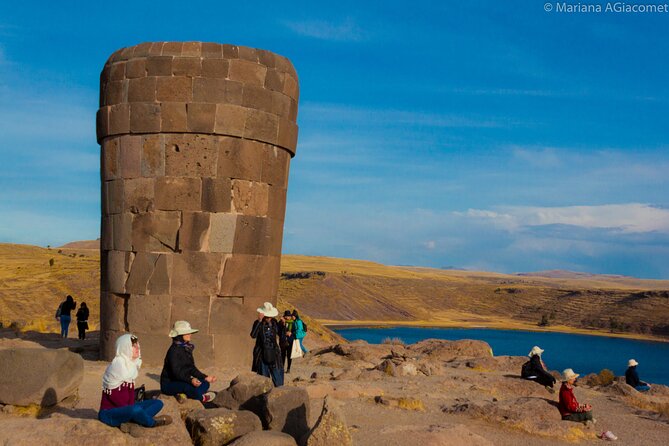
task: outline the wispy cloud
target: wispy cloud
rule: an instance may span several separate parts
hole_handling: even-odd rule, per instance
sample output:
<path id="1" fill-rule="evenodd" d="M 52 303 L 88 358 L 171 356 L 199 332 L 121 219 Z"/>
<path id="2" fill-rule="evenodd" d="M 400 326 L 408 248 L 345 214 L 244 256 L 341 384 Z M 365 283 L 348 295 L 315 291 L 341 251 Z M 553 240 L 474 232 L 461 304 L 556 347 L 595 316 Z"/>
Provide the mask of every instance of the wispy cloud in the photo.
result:
<path id="1" fill-rule="evenodd" d="M 558 150 L 553 148 L 547 147 L 532 149 L 520 147 L 512 147 L 513 156 L 518 160 L 529 164 L 535 167 L 544 168 L 552 168 L 559 167 L 563 164 L 562 159 Z"/>
<path id="2" fill-rule="evenodd" d="M 541 207 L 504 207 L 494 210 L 469 209 L 466 213 L 454 213 L 457 215 L 491 222 L 496 226 L 511 231 L 526 227 L 532 227 L 554 225 L 564 225 L 592 229 L 610 229 L 626 233 L 647 233 L 654 232 L 669 233 L 669 210 L 652 206 L 647 204 L 631 203 L 627 204 L 615 204 L 595 206 Z"/>
<path id="3" fill-rule="evenodd" d="M 290 29 L 297 34 L 304 36 L 323 40 L 334 41 L 360 41 L 366 39 L 366 33 L 362 28 L 357 25 L 353 19 L 349 18 L 339 23 L 329 21 L 319 20 L 295 21 L 291 21 L 283 23 Z"/>

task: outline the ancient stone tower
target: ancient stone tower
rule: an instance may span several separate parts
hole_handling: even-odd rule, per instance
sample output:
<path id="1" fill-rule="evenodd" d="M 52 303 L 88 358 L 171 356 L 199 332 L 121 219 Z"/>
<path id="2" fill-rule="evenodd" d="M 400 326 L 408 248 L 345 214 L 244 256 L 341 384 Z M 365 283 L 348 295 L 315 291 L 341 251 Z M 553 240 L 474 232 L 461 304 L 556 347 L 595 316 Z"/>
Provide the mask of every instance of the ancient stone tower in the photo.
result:
<path id="1" fill-rule="evenodd" d="M 145 363 L 161 364 L 170 342 L 168 331 L 175 320 L 186 320 L 201 331 L 193 336 L 197 365 L 250 365 L 253 341 L 248 335 L 258 307 L 265 301 L 276 302 L 289 165 L 296 148 L 298 87 L 297 75 L 289 60 L 267 51 L 230 45 L 195 42 L 153 42 L 119 50 L 108 59 L 101 74 L 100 108 L 97 114 L 97 137 L 101 147 L 102 213 L 101 260 L 101 357 L 108 360 L 114 356 L 114 342 L 121 333 L 129 331 L 139 336 Z"/>

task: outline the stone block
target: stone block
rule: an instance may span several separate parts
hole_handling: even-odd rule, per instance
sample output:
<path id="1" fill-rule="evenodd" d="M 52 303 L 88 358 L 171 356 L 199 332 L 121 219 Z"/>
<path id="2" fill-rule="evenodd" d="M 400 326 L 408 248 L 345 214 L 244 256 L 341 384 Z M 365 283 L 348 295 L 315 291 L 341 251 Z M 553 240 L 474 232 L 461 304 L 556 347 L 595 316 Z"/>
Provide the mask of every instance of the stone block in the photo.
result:
<path id="1" fill-rule="evenodd" d="M 113 235 L 112 216 L 103 215 L 101 219 L 101 230 L 100 249 L 103 251 L 114 250 L 113 241 Z M 103 271 L 106 271 L 106 268 L 102 268 Z"/>
<path id="2" fill-rule="evenodd" d="M 203 42 L 201 48 L 201 54 L 203 58 L 203 62 L 207 60 L 216 59 L 222 59 L 223 55 L 222 45 L 217 43 Z"/>
<path id="3" fill-rule="evenodd" d="M 146 135 L 142 137 L 141 160 L 141 176 L 146 177 L 153 178 L 165 175 L 165 153 L 162 135 Z M 165 121 L 165 115 L 163 112 L 163 124 Z M 163 104 L 162 110 L 165 111 L 165 104 Z M 153 200 L 153 193 L 151 196 Z"/>
<path id="4" fill-rule="evenodd" d="M 224 274 L 221 283 L 220 295 L 229 296 L 241 296 L 252 295 L 257 282 L 259 279 L 255 272 L 256 256 L 240 254 L 235 254 L 225 260 Z"/>
<path id="5" fill-rule="evenodd" d="M 123 208 L 123 198 L 124 181 L 120 179 L 107 181 L 102 182 L 103 188 L 103 195 L 107 197 L 103 202 L 103 214 L 117 214 L 122 212 Z"/>
<path id="6" fill-rule="evenodd" d="M 202 43 L 198 41 L 191 41 L 187 42 L 183 42 L 182 55 L 194 58 L 200 58 L 201 54 L 201 49 Z"/>
<path id="7" fill-rule="evenodd" d="M 123 80 L 121 81 L 113 81 L 108 83 L 105 93 L 106 100 L 105 101 L 107 105 L 113 105 L 122 103 L 127 102 L 128 95 L 129 89 L 129 80 Z"/>
<path id="8" fill-rule="evenodd" d="M 276 186 L 283 188 L 287 188 L 288 175 L 290 156 L 287 151 L 277 146 L 265 145 L 263 148 L 263 153 L 261 177 L 261 182 Z"/>
<path id="9" fill-rule="evenodd" d="M 223 269 L 223 255 L 219 253 L 210 253 L 190 251 L 184 251 L 179 255 L 173 257 L 172 279 L 171 286 L 173 295 L 214 295 L 219 292 L 220 282 Z"/>
<path id="10" fill-rule="evenodd" d="M 119 159 L 119 138 L 108 138 L 102 142 L 102 155 L 101 159 L 102 161 L 101 172 L 103 181 L 106 181 L 119 178 L 120 174 Z"/>
<path id="11" fill-rule="evenodd" d="M 252 291 L 255 296 L 264 296 L 264 300 L 258 302 L 258 306 L 261 306 L 263 302 L 269 298 L 269 296 L 276 296 L 278 289 L 280 277 L 280 253 L 272 256 L 258 256 L 255 265 L 255 272 L 257 277 L 260 278 Z"/>
<path id="12" fill-rule="evenodd" d="M 124 61 L 122 62 L 113 63 L 110 68 L 110 81 L 120 81 L 125 79 L 125 68 L 126 64 Z"/>
<path id="13" fill-rule="evenodd" d="M 210 212 L 229 212 L 231 208 L 231 180 L 228 178 L 206 178 L 202 178 L 202 210 Z"/>
<path id="14" fill-rule="evenodd" d="M 132 56 L 130 57 L 135 58 L 141 58 L 143 59 L 147 57 L 152 46 L 152 42 L 143 42 L 133 47 Z M 126 76 L 127 74 L 127 66 L 126 68 Z"/>
<path id="15" fill-rule="evenodd" d="M 178 76 L 197 77 L 201 76 L 202 71 L 201 60 L 199 57 L 174 57 L 172 64 L 172 73 L 174 76 Z"/>
<path id="16" fill-rule="evenodd" d="M 289 73 L 294 74 L 294 69 L 291 62 L 286 58 L 282 56 L 275 54 L 275 68 L 279 71 L 286 73 Z"/>
<path id="17" fill-rule="evenodd" d="M 142 140 L 141 136 L 125 135 L 119 138 L 120 146 L 120 160 L 119 158 L 120 176 L 123 178 L 136 178 L 141 177 L 141 158 Z"/>
<path id="18" fill-rule="evenodd" d="M 109 113 L 109 134 L 113 135 L 129 133 L 130 129 L 130 111 L 128 103 L 120 103 L 122 104 L 111 105 Z"/>
<path id="19" fill-rule="evenodd" d="M 126 62 L 126 66 L 125 77 L 128 79 L 142 78 L 146 76 L 146 58 L 135 58 L 137 59 L 132 59 Z"/>
<path id="20" fill-rule="evenodd" d="M 127 102 L 154 102 L 156 98 L 156 77 L 150 76 L 152 77 L 143 77 L 129 80 L 128 86 Z"/>
<path id="21" fill-rule="evenodd" d="M 172 263 L 173 257 L 168 254 L 160 254 L 155 264 L 153 273 L 148 284 L 148 291 L 150 295 L 156 295 L 169 294 L 171 290 L 171 279 Z"/>
<path id="22" fill-rule="evenodd" d="M 290 108 L 288 118 L 291 122 L 295 122 L 297 121 L 298 107 L 298 103 L 295 99 L 291 99 L 290 104 Z"/>
<path id="23" fill-rule="evenodd" d="M 105 254 L 105 264 L 106 270 L 103 276 L 104 279 L 101 284 L 102 286 L 102 291 L 106 291 L 114 293 L 125 293 L 125 284 L 127 277 L 125 269 L 126 252 L 122 251 L 107 251 Z"/>
<path id="24" fill-rule="evenodd" d="M 156 100 L 163 102 L 188 102 L 192 100 L 193 96 L 193 78 L 182 76 L 177 77 L 158 77 L 156 81 Z"/>
<path id="25" fill-rule="evenodd" d="M 118 337 L 120 337 L 125 332 L 117 330 L 104 330 L 100 329 L 100 360 L 111 361 L 115 356 L 115 343 Z"/>
<path id="26" fill-rule="evenodd" d="M 253 182 L 245 180 L 234 179 L 231 181 L 232 187 L 232 212 L 239 214 L 258 216 L 266 216 L 268 209 L 268 199 L 269 185 L 258 182 Z"/>
<path id="27" fill-rule="evenodd" d="M 235 328 L 246 328 L 248 321 L 253 321 L 254 309 L 245 308 L 244 303 L 244 298 L 236 296 L 232 297 L 220 296 L 212 298 L 209 322 L 209 333 L 214 334 L 229 334 Z"/>
<path id="28" fill-rule="evenodd" d="M 168 295 L 133 295 L 128 298 L 128 314 L 127 319 L 129 331 L 134 334 L 151 333 L 163 333 L 165 338 L 170 329 L 171 303 L 172 298 Z"/>
<path id="29" fill-rule="evenodd" d="M 132 224 L 132 231 L 133 249 L 140 251 L 149 251 L 164 252 L 175 251 L 177 247 L 178 232 L 181 225 L 181 214 L 177 211 L 154 211 L 152 212 L 142 213 L 135 215 Z"/>
<path id="30" fill-rule="evenodd" d="M 257 54 L 259 63 L 269 68 L 274 68 L 276 63 L 275 60 L 275 54 L 269 51 L 260 49 L 256 49 Z"/>
<path id="31" fill-rule="evenodd" d="M 219 138 L 219 148 L 217 172 L 217 177 L 224 177 L 242 179 L 253 181 L 260 181 L 262 168 L 262 158 L 263 160 L 262 144 L 253 141 L 243 140 L 237 138 L 225 137 Z"/>
<path id="32" fill-rule="evenodd" d="M 229 82 L 222 78 L 210 78 L 197 78 L 193 80 L 193 100 L 197 102 L 210 103 L 215 103 L 226 102 L 226 84 Z M 228 62 L 224 59 L 221 59 L 222 62 Z"/>
<path id="33" fill-rule="evenodd" d="M 165 173 L 167 176 L 184 177 L 216 177 L 218 151 L 217 142 L 217 138 L 213 136 L 185 134 L 181 135 L 170 134 L 165 136 Z"/>
<path id="34" fill-rule="evenodd" d="M 155 203 L 157 209 L 166 210 L 182 210 L 199 211 L 201 204 L 201 180 L 198 178 L 181 178 L 163 177 L 156 179 L 155 190 Z"/>
<path id="35" fill-rule="evenodd" d="M 264 111 L 267 111 L 278 116 L 280 118 L 285 118 L 289 119 L 291 111 L 291 105 L 292 99 L 282 93 L 278 92 L 273 92 L 269 91 L 272 100 L 270 109 Z"/>
<path id="36" fill-rule="evenodd" d="M 165 42 L 162 49 L 162 56 L 181 56 L 182 54 L 183 42 Z"/>
<path id="37" fill-rule="evenodd" d="M 262 431 L 262 426 L 260 420 L 255 414 L 249 411 L 238 411 L 220 408 L 195 411 L 190 413 L 186 419 L 186 425 L 195 445 L 202 446 L 212 446 L 225 445 L 230 443 L 236 439 L 254 431 Z"/>
<path id="38" fill-rule="evenodd" d="M 247 322 L 254 319 L 252 314 L 251 318 L 246 320 L 247 325 L 238 331 L 229 330 L 227 334 L 215 334 L 214 356 L 217 362 L 224 364 L 227 367 L 241 367 L 250 370 L 252 361 L 252 352 L 255 340 L 248 335 L 252 325 Z M 254 314 L 256 309 L 253 309 Z"/>
<path id="39" fill-rule="evenodd" d="M 227 213 L 213 213 L 209 215 L 211 221 L 207 247 L 209 252 L 232 253 L 233 248 L 236 224 L 237 219 L 236 215 Z"/>
<path id="40" fill-rule="evenodd" d="M 222 79 L 227 78 L 228 74 L 229 66 L 229 60 L 220 58 L 216 59 L 206 58 L 202 60 L 202 76 L 206 78 L 218 78 Z M 219 50 L 220 53 L 220 47 Z"/>
<path id="41" fill-rule="evenodd" d="M 239 51 L 238 46 L 234 45 L 227 44 L 223 44 L 222 47 L 223 53 L 223 57 L 229 59 L 234 59 L 239 57 Z"/>
<path id="42" fill-rule="evenodd" d="M 160 132 L 161 119 L 160 114 L 160 105 L 155 103 L 130 103 L 130 132 L 135 133 L 156 133 Z"/>
<path id="43" fill-rule="evenodd" d="M 283 93 L 287 95 L 291 98 L 295 100 L 299 100 L 299 86 L 296 78 L 290 75 L 286 75 L 284 81 L 284 86 Z"/>
<path id="44" fill-rule="evenodd" d="M 214 348 L 214 336 L 207 334 L 208 330 L 206 326 L 202 326 L 201 330 L 193 335 L 192 340 L 197 347 L 194 352 L 194 359 L 198 367 L 201 370 L 215 365 Z"/>
<path id="45" fill-rule="evenodd" d="M 254 62 L 240 59 L 230 59 L 229 79 L 253 85 L 263 86 L 264 84 L 267 71 L 267 67 Z"/>
<path id="46" fill-rule="evenodd" d="M 120 251 L 132 251 L 132 229 L 133 215 L 132 213 L 124 212 L 125 213 L 115 214 L 111 215 L 112 229 L 112 240 L 114 249 Z"/>
<path id="47" fill-rule="evenodd" d="M 283 222 L 285 218 L 286 202 L 286 189 L 280 187 L 274 186 L 270 186 L 268 193 L 268 211 L 267 216 L 272 219 Z"/>
<path id="48" fill-rule="evenodd" d="M 137 252 L 125 284 L 126 292 L 130 294 L 148 294 L 148 284 L 154 270 L 155 265 L 159 255 L 155 253 Z"/>
<path id="49" fill-rule="evenodd" d="M 165 43 L 166 42 L 154 42 L 151 46 L 150 50 L 149 51 L 149 56 L 160 56 L 162 53 L 162 49 Z"/>
<path id="50" fill-rule="evenodd" d="M 170 322 L 172 326 L 176 320 L 185 320 L 189 322 L 194 329 L 197 329 L 206 334 L 208 329 L 210 302 L 211 298 L 207 295 L 198 294 L 200 295 L 183 296 L 173 295 L 172 300 Z"/>
<path id="51" fill-rule="evenodd" d="M 172 76 L 172 62 L 173 58 L 170 56 L 154 56 L 146 58 L 146 70 L 148 76 Z"/>
<path id="52" fill-rule="evenodd" d="M 285 73 L 280 72 L 274 69 L 268 69 L 266 76 L 264 87 L 269 90 L 276 92 L 283 92 L 284 88 L 284 83 Z"/>
<path id="53" fill-rule="evenodd" d="M 243 136 L 246 138 L 253 139 L 273 144 L 277 144 L 278 140 L 279 122 L 279 118 L 273 114 L 254 109 L 249 109 Z"/>
<path id="54" fill-rule="evenodd" d="M 152 178 L 134 178 L 125 180 L 124 185 L 124 201 L 123 212 L 131 212 L 135 214 L 142 212 L 146 212 L 151 211 L 154 207 L 154 186 L 155 180 Z"/>
<path id="55" fill-rule="evenodd" d="M 245 60 L 256 63 L 259 61 L 258 54 L 257 50 L 254 48 L 252 48 L 244 46 L 240 46 L 239 49 L 239 58 Z"/>
<path id="56" fill-rule="evenodd" d="M 143 364 L 146 366 L 163 366 L 165 355 L 173 340 L 168 336 L 169 330 L 162 333 L 158 332 L 150 333 L 141 333 L 137 335 L 141 350 Z M 152 443 L 155 444 L 162 444 L 177 443 L 175 438 L 172 436 L 168 436 L 169 440 L 163 443 Z M 179 444 L 187 444 L 183 442 L 184 438 L 180 438 Z M 163 409 L 161 414 L 165 414 L 165 409 Z M 173 419 L 178 422 L 178 420 L 175 416 Z M 173 398 L 174 404 L 178 404 Z"/>
<path id="57" fill-rule="evenodd" d="M 226 83 L 226 103 L 234 105 L 241 105 L 243 97 L 243 88 L 244 84 L 236 81 L 228 80 Z"/>
<path id="58" fill-rule="evenodd" d="M 272 114 L 272 92 L 260 86 L 250 85 L 244 85 L 242 96 L 242 106 L 261 110 Z"/>
<path id="59" fill-rule="evenodd" d="M 206 212 L 190 212 L 184 211 L 182 214 L 182 225 L 179 231 L 179 247 L 181 250 L 202 251 L 208 246 L 210 231 L 210 213 Z"/>
<path id="60" fill-rule="evenodd" d="M 246 434 L 232 442 L 229 446 L 253 446 L 257 445 L 272 446 L 296 446 L 297 444 L 295 439 L 291 436 L 282 432 L 270 431 L 255 431 Z"/>
<path id="61" fill-rule="evenodd" d="M 353 441 L 342 412 L 340 406 L 326 395 L 321 413 L 313 428 L 300 439 L 300 443 L 309 446 L 322 446 L 334 444 L 342 446 L 353 446 Z"/>
<path id="62" fill-rule="evenodd" d="M 213 133 L 216 114 L 216 104 L 206 103 L 189 103 L 187 106 L 187 119 L 189 131 L 196 133 Z"/>
<path id="63" fill-rule="evenodd" d="M 161 105 L 161 128 L 162 132 L 187 132 L 188 130 L 187 114 L 186 109 L 186 104 L 181 102 L 163 102 Z"/>
<path id="64" fill-rule="evenodd" d="M 229 104 L 216 104 L 215 131 L 217 134 L 221 134 L 241 137 L 243 134 L 249 109 L 240 106 Z"/>
<path id="65" fill-rule="evenodd" d="M 269 255 L 271 248 L 271 220 L 267 218 L 243 215 L 238 215 L 237 220 L 233 250 L 233 254 Z"/>
<path id="66" fill-rule="evenodd" d="M 96 114 L 96 135 L 98 142 L 99 142 L 109 134 L 109 117 L 110 107 L 101 107 Z"/>
<path id="67" fill-rule="evenodd" d="M 289 151 L 293 156 L 295 153 L 297 143 L 298 129 L 297 125 L 294 123 L 284 119 L 280 119 L 279 124 L 278 140 L 277 145 Z"/>
<path id="68" fill-rule="evenodd" d="M 110 330 L 117 331 L 124 331 L 126 327 L 125 326 L 127 295 L 111 293 L 101 293 L 100 300 L 100 314 L 105 316 L 101 320 L 101 331 L 106 331 Z"/>
<path id="69" fill-rule="evenodd" d="M 265 401 L 265 412 L 263 422 L 269 429 L 283 432 L 292 436 L 297 440 L 309 432 L 308 419 L 310 411 L 310 403 L 309 396 L 305 388 L 301 388 L 279 387 L 264 395 Z"/>

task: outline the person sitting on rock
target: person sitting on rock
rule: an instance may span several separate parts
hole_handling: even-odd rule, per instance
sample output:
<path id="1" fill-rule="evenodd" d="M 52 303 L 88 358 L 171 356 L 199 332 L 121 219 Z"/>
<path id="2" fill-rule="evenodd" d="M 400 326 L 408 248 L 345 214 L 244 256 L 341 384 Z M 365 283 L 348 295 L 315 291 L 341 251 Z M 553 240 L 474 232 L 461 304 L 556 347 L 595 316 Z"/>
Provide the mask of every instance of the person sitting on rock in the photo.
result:
<path id="1" fill-rule="evenodd" d="M 253 324 L 250 336 L 257 340 L 253 350 L 253 359 L 252 370 L 259 374 L 267 377 L 271 377 L 275 387 L 283 386 L 284 378 L 283 368 L 281 362 L 281 352 L 277 342 L 279 335 L 279 327 L 277 321 L 273 318 L 278 315 L 278 310 L 269 302 L 265 302 L 262 307 L 257 308 L 258 318 Z"/>
<path id="2" fill-rule="evenodd" d="M 553 387 L 557 380 L 547 371 L 547 368 L 540 355 L 545 351 L 536 345 L 531 350 L 528 355 L 530 359 L 523 364 L 521 371 L 522 378 L 535 381 L 543 385 L 552 393 L 555 391 Z"/>
<path id="3" fill-rule="evenodd" d="M 582 422 L 587 425 L 589 423 L 595 424 L 596 420 L 593 417 L 591 404 L 579 404 L 574 395 L 573 388 L 575 382 L 579 375 L 570 368 L 564 370 L 563 375 L 563 381 L 560 390 L 558 408 L 563 420 Z"/>
<path id="4" fill-rule="evenodd" d="M 176 321 L 168 336 L 174 339 L 166 354 L 160 380 L 161 392 L 166 395 L 174 395 L 181 404 L 188 398 L 207 403 L 213 400 L 217 394 L 209 391 L 210 385 L 216 381 L 216 377 L 206 375 L 195 366 L 193 355 L 194 345 L 190 342 L 192 334 L 199 331 L 192 328 L 188 321 Z"/>
<path id="5" fill-rule="evenodd" d="M 626 383 L 634 388 L 638 391 L 643 392 L 649 391 L 651 387 L 648 383 L 641 381 L 638 375 L 637 369 L 638 362 L 634 359 L 630 359 L 628 362 L 628 367 L 625 373 Z"/>
<path id="6" fill-rule="evenodd" d="M 113 427 L 119 427 L 125 432 L 132 432 L 131 428 L 133 423 L 146 427 L 155 427 L 170 424 L 173 419 L 166 415 L 156 416 L 163 406 L 163 401 L 153 399 L 135 402 L 135 383 L 141 363 L 141 353 L 138 338 L 131 334 L 124 334 L 116 340 L 116 356 L 106 369 L 102 379 L 103 389 L 98 419 L 102 422 Z"/>
<path id="7" fill-rule="evenodd" d="M 294 339 L 294 327 L 293 329 L 294 321 L 290 310 L 286 310 L 278 323 L 279 329 L 281 356 L 281 361 L 282 367 L 285 367 L 287 361 L 287 367 L 284 372 L 289 374 L 292 362 L 291 355 Z"/>

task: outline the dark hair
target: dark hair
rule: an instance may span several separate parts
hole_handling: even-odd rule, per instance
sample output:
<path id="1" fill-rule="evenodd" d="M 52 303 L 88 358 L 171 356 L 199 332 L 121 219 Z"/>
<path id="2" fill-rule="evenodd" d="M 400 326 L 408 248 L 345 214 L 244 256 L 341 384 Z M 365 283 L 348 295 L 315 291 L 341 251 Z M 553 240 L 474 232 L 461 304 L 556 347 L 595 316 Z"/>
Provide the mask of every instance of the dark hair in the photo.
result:
<path id="1" fill-rule="evenodd" d="M 178 335 L 174 337 L 174 342 L 185 342 L 183 336 L 184 335 Z"/>
<path id="2" fill-rule="evenodd" d="M 80 304 L 80 308 L 86 308 L 87 306 L 85 302 L 83 302 Z"/>
<path id="3" fill-rule="evenodd" d="M 293 315 L 296 319 L 300 319 L 298 311 L 295 308 L 292 313 L 292 317 Z"/>
<path id="4" fill-rule="evenodd" d="M 74 302 L 73 297 L 71 295 L 67 295 L 66 300 L 71 303 Z"/>

